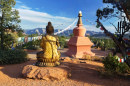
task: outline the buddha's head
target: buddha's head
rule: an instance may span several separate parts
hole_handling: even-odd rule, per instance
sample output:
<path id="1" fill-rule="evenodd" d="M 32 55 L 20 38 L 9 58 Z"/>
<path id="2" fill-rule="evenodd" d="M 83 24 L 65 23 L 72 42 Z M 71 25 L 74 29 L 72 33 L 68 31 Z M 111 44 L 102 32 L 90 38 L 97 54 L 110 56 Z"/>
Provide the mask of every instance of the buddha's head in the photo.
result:
<path id="1" fill-rule="evenodd" d="M 51 23 L 52 22 L 48 22 L 48 25 L 46 27 L 46 33 L 50 35 L 54 33 L 54 29 Z"/>

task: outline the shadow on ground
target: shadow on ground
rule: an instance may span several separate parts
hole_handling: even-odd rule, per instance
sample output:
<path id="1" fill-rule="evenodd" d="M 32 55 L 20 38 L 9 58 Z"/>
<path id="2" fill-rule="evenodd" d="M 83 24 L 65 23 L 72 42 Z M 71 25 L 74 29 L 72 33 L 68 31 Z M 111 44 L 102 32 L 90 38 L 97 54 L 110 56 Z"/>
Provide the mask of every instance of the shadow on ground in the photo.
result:
<path id="1" fill-rule="evenodd" d="M 98 68 L 103 66 L 97 65 L 98 64 L 102 64 L 98 62 L 99 63 L 97 63 L 93 61 L 88 61 L 90 62 L 89 64 L 85 63 L 80 63 L 66 62 L 62 61 L 61 63 L 62 65 L 66 65 L 70 68 L 72 76 L 71 77 L 67 79 L 67 81 L 69 80 L 70 82 L 73 81 L 80 83 L 85 83 L 83 84 L 87 83 L 97 85 L 102 85 L 107 86 L 108 83 L 108 86 L 118 86 L 120 85 L 127 86 L 129 82 L 130 85 L 130 82 L 126 80 L 112 79 L 107 79 L 101 78 L 101 77 L 98 72 L 97 69 Z M 37 61 L 35 60 L 31 61 L 30 61 L 20 64 L 9 65 L 1 66 L 4 68 L 0 69 L 0 71 L 1 71 L 5 74 L 11 78 L 23 78 L 22 75 L 22 71 L 24 66 L 29 65 L 31 65 L 35 63 Z M 61 82 L 66 82 L 66 80 L 65 80 Z"/>
<path id="2" fill-rule="evenodd" d="M 94 64 L 96 65 L 83 63 L 77 63 L 65 62 L 62 64 L 68 65 L 70 67 L 72 76 L 69 78 L 69 80 L 73 80 L 79 82 L 88 83 L 97 85 L 110 86 L 118 86 L 122 85 L 123 86 L 127 86 L 129 82 L 129 84 L 130 84 L 129 80 L 123 79 L 119 80 L 121 79 L 113 78 L 108 78 L 110 79 L 106 78 L 102 78 L 98 70 L 100 68 L 101 68 L 103 67 L 98 65 Z M 96 63 L 98 62 L 91 61 L 89 62 Z M 100 63 L 99 61 L 98 63 Z"/>

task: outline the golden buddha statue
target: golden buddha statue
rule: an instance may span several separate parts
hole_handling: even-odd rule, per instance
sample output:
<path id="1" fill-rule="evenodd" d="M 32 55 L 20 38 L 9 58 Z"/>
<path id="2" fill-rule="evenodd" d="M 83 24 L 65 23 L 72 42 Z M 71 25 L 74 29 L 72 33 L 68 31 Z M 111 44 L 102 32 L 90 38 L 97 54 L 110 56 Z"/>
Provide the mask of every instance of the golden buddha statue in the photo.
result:
<path id="1" fill-rule="evenodd" d="M 42 67 L 47 66 L 56 66 L 60 65 L 60 60 L 59 62 L 60 57 L 60 53 L 61 52 L 57 51 L 57 47 L 59 47 L 59 44 L 58 37 L 53 35 L 54 31 L 54 29 L 51 23 L 52 22 L 48 22 L 48 25 L 46 27 L 46 35 L 42 37 L 40 47 L 44 50 L 37 53 L 37 60 L 36 65 L 39 66 L 44 66 Z"/>

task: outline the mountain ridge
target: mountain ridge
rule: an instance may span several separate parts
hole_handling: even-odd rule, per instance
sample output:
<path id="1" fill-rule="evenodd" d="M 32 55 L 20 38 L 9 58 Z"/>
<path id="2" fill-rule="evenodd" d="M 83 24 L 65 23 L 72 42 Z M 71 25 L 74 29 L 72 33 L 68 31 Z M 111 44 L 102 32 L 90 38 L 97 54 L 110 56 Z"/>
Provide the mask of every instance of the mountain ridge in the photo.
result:
<path id="1" fill-rule="evenodd" d="M 25 32 L 27 35 L 39 33 L 40 34 L 45 34 L 46 32 L 45 33 L 45 28 L 34 28 L 36 29 L 31 29 L 25 30 Z M 89 31 L 87 30 L 85 34 L 88 35 L 93 36 L 91 35 L 98 34 L 105 34 L 103 32 Z M 71 30 L 67 30 L 62 33 L 59 34 L 59 36 L 64 35 L 64 36 L 68 36 L 73 33 L 73 32 L 72 28 Z M 57 32 L 59 31 L 57 30 L 63 30 L 61 29 L 56 29 L 55 28 L 54 33 Z M 43 32 L 43 30 L 44 30 L 44 31 Z"/>

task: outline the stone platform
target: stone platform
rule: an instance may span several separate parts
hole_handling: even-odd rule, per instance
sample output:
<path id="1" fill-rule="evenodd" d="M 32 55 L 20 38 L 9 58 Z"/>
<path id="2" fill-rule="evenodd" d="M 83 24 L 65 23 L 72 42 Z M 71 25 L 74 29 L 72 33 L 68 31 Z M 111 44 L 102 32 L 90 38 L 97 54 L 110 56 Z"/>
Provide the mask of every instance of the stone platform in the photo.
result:
<path id="1" fill-rule="evenodd" d="M 26 65 L 23 69 L 22 74 L 24 78 L 38 79 L 51 80 L 57 80 L 58 81 L 63 80 L 69 77 L 70 77 L 71 73 L 71 72 L 68 66 L 62 65 L 60 65 L 56 67 L 40 67 L 32 65 Z"/>

